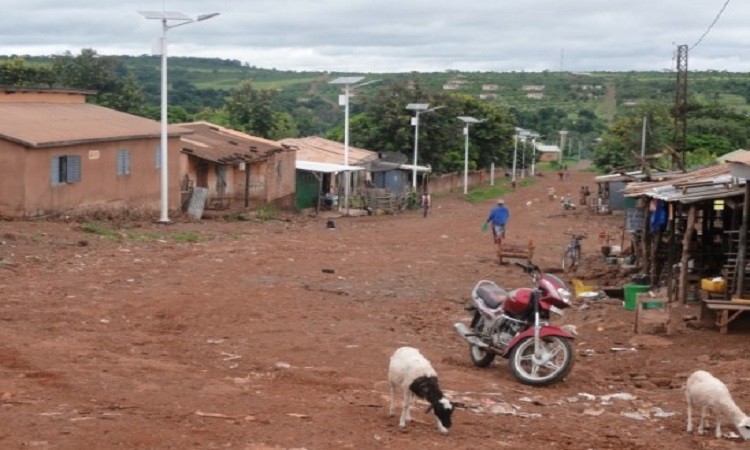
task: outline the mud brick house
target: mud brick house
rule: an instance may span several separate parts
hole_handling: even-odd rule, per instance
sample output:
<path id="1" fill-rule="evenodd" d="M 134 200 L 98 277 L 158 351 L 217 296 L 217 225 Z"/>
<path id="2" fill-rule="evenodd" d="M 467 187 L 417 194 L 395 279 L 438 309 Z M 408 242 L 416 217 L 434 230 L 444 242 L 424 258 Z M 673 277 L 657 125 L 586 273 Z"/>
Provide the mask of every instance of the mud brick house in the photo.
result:
<path id="1" fill-rule="evenodd" d="M 183 192 L 188 194 L 193 187 L 207 188 L 207 208 L 218 209 L 255 206 L 259 204 L 274 204 L 283 208 L 294 208 L 296 149 L 279 143 L 206 122 L 192 122 L 178 125 L 194 133 L 183 137 L 181 145 L 180 170 Z"/>
<path id="2" fill-rule="evenodd" d="M 160 201 L 160 126 L 159 122 L 86 103 L 86 91 L 0 88 L 0 217 L 28 217 L 105 208 L 159 209 Z M 168 189 L 170 204 L 177 205 L 180 195 L 178 155 L 181 135 L 190 131 L 170 126 L 169 133 L 170 164 Z"/>

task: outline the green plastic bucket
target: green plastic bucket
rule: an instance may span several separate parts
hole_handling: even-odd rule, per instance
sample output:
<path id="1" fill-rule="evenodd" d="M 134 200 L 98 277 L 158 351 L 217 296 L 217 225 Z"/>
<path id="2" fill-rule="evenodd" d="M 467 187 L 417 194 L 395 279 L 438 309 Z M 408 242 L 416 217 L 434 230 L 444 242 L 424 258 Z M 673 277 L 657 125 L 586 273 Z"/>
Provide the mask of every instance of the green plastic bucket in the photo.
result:
<path id="1" fill-rule="evenodd" d="M 646 292 L 648 292 L 650 285 L 632 284 L 627 284 L 623 286 L 625 300 L 624 307 L 627 310 L 635 310 L 636 302 L 636 294 Z M 650 305 L 644 303 L 644 308 L 648 308 Z"/>

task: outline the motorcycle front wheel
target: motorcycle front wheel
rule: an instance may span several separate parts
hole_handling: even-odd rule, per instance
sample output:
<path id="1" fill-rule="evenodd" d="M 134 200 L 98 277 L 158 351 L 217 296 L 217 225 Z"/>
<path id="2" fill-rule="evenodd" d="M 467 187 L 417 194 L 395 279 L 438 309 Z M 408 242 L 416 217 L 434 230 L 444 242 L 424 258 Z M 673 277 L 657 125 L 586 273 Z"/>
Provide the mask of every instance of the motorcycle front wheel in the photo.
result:
<path id="1" fill-rule="evenodd" d="M 518 343 L 512 350 L 509 356 L 509 362 L 514 376 L 522 383 L 534 386 L 547 386 L 565 378 L 572 368 L 574 360 L 574 354 L 569 339 L 554 335 L 540 338 L 540 353 L 539 358 L 535 357 L 533 336 L 525 338 Z"/>
<path id="2" fill-rule="evenodd" d="M 486 351 L 478 346 L 472 345 L 470 347 L 470 355 L 472 362 L 475 366 L 484 368 L 490 366 L 496 356 L 494 352 Z M 472 329 L 476 331 L 481 331 L 484 326 L 484 319 L 480 313 L 476 312 L 471 324 Z"/>

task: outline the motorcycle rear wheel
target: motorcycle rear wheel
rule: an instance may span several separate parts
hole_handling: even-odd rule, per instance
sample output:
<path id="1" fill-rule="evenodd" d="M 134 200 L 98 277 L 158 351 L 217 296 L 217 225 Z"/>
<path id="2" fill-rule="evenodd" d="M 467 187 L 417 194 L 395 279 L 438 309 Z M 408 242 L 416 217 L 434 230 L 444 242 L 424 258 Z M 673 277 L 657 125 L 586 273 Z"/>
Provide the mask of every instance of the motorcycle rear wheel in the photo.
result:
<path id="1" fill-rule="evenodd" d="M 509 356 L 509 361 L 513 374 L 521 383 L 534 386 L 547 386 L 565 378 L 572 368 L 574 361 L 574 353 L 569 339 L 553 335 L 540 338 L 542 349 L 542 358 L 546 360 L 540 365 L 534 364 L 534 338 L 531 336 L 523 339 L 513 348 Z"/>
<path id="2" fill-rule="evenodd" d="M 470 348 L 470 358 L 475 366 L 484 368 L 490 366 L 495 358 L 496 354 L 485 350 L 477 346 L 471 345 Z M 478 332 L 482 330 L 484 326 L 484 319 L 479 312 L 476 312 L 471 324 L 473 329 Z"/>

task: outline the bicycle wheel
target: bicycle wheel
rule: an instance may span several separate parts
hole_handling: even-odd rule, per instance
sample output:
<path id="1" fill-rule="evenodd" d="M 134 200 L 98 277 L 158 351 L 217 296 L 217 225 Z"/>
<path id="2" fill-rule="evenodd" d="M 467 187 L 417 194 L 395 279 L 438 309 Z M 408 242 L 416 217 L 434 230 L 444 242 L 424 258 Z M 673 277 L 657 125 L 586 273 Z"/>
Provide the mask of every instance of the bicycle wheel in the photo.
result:
<path id="1" fill-rule="evenodd" d="M 565 273 L 569 272 L 574 271 L 577 267 L 578 260 L 575 249 L 570 248 L 565 251 L 562 260 L 562 268 Z"/>

